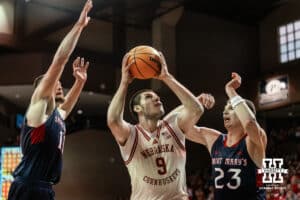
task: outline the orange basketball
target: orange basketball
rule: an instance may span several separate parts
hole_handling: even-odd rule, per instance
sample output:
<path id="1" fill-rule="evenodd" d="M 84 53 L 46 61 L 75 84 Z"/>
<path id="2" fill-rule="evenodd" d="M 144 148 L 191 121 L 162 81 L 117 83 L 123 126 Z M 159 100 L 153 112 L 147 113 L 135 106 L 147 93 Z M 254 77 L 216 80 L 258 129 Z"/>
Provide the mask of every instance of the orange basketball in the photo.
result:
<path id="1" fill-rule="evenodd" d="M 161 65 L 159 57 L 159 52 L 155 49 L 153 47 L 142 45 L 144 46 L 138 46 L 134 48 L 129 51 L 129 55 L 127 63 L 135 62 L 131 65 L 130 69 L 130 73 L 133 75 L 132 76 L 138 79 L 147 79 L 152 78 L 159 75 L 161 70 Z"/>

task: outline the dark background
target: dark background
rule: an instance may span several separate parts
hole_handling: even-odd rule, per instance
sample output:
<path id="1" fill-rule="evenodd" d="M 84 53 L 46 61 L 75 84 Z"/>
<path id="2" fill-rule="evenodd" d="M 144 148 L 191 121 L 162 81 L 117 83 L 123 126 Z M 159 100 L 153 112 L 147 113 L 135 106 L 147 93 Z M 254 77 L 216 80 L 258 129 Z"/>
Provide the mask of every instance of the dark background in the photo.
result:
<path id="1" fill-rule="evenodd" d="M 223 87 L 230 78 L 231 71 L 238 72 L 244 81 L 238 92 L 244 97 L 254 101 L 259 111 L 257 117 L 263 127 L 267 130 L 278 121 L 285 124 L 291 121 L 298 125 L 300 113 L 299 105 L 300 99 L 300 60 L 280 64 L 279 47 L 277 35 L 278 27 L 300 19 L 300 0 L 258 0 L 246 1 L 230 0 L 226 1 L 208 0 L 111 0 L 94 0 L 94 7 L 91 13 L 92 20 L 82 35 L 75 51 L 66 67 L 61 80 L 64 87 L 70 88 L 73 82 L 71 64 L 75 56 L 83 56 L 91 62 L 84 92 L 68 121 L 68 133 L 64 155 L 64 170 L 61 183 L 55 187 L 58 200 L 79 199 L 91 200 L 96 199 L 111 199 L 126 198 L 130 193 L 130 184 L 128 174 L 120 156 L 120 152 L 114 139 L 106 126 L 106 111 L 110 100 L 119 85 L 121 60 L 124 53 L 137 45 L 151 45 L 164 53 L 171 73 L 196 95 L 205 92 L 211 93 L 217 99 L 214 109 L 207 111 L 198 124 L 224 131 L 222 113 L 227 98 Z M 16 144 L 19 131 L 15 126 L 16 113 L 24 114 L 32 92 L 31 84 L 34 78 L 46 71 L 61 40 L 77 20 L 85 0 L 1 0 L 0 9 L 4 10 L 0 32 L 0 144 L 4 146 Z M 289 76 L 290 92 L 288 101 L 274 103 L 261 108 L 257 105 L 259 81 L 279 75 Z M 204 147 L 198 144 L 187 142 L 187 174 L 207 169 L 210 161 L 208 153 Z M 143 81 L 135 80 L 130 87 L 128 96 L 138 89 L 152 87 L 160 94 L 167 111 L 178 105 L 179 101 L 162 83 L 150 80 Z M 132 121 L 126 108 L 125 117 L 128 121 Z M 78 115 L 78 109 L 84 112 Z"/>

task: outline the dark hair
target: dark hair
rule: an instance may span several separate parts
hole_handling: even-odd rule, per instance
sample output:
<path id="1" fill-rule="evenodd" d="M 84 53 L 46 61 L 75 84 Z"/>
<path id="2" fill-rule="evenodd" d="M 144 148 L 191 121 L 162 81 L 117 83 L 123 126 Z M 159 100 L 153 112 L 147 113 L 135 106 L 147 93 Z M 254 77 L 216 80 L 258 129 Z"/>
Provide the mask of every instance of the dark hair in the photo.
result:
<path id="1" fill-rule="evenodd" d="M 131 115 L 135 120 L 139 120 L 138 119 L 137 113 L 134 110 L 134 106 L 136 105 L 140 105 L 141 94 L 148 91 L 154 92 L 153 91 L 152 89 L 142 89 L 140 90 L 139 90 L 132 95 L 129 101 L 129 110 L 131 114 Z"/>
<path id="2" fill-rule="evenodd" d="M 34 79 L 33 86 L 34 88 L 38 88 L 37 87 L 41 81 L 44 77 L 44 74 L 43 74 L 39 76 Z"/>

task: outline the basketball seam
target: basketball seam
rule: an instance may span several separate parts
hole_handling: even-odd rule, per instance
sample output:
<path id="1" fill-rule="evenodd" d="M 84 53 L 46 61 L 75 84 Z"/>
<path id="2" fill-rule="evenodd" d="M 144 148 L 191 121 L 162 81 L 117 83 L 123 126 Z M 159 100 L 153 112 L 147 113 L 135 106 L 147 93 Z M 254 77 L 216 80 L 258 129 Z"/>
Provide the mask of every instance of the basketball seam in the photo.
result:
<path id="1" fill-rule="evenodd" d="M 137 53 L 134 53 L 137 55 L 141 55 L 139 54 L 146 55 L 151 55 L 149 56 L 154 55 L 158 56 L 158 55 L 151 53 L 144 52 L 140 53 L 141 52 Z"/>
<path id="2" fill-rule="evenodd" d="M 134 58 L 134 63 L 137 70 L 140 75 L 144 78 L 146 78 L 141 72 L 137 66 L 135 54 L 136 52 L 136 48 L 134 51 L 134 56 L 133 54 Z"/>
<path id="3" fill-rule="evenodd" d="M 138 57 L 137 58 L 141 60 L 152 69 L 158 74 L 160 72 L 158 70 L 154 68 L 143 59 Z"/>

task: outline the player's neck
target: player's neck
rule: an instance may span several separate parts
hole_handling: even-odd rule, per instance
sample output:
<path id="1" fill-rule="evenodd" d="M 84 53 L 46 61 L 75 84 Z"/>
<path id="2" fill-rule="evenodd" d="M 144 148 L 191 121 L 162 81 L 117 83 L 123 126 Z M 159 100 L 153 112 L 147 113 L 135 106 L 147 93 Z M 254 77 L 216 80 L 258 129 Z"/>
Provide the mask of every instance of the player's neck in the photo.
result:
<path id="1" fill-rule="evenodd" d="M 243 130 L 244 129 L 236 128 L 234 129 L 229 129 L 228 132 L 227 136 L 227 140 L 226 142 L 228 146 L 234 145 L 235 144 L 242 139 L 245 135 L 245 134 Z"/>
<path id="2" fill-rule="evenodd" d="M 149 119 L 147 120 L 143 118 L 144 119 L 140 119 L 139 124 L 141 126 L 146 130 L 149 132 L 152 132 L 156 130 L 159 125 L 159 120 L 149 120 Z"/>

